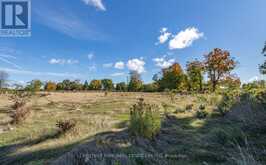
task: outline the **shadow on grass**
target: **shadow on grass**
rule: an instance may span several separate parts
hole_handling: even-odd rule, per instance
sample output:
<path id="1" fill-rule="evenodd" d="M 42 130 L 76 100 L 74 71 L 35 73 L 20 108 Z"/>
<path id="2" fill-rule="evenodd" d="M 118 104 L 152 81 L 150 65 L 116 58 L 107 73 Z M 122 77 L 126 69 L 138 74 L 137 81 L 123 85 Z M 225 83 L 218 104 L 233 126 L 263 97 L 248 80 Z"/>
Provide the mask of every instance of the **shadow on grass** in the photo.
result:
<path id="1" fill-rule="evenodd" d="M 220 128 L 231 127 L 232 123 L 228 122 L 224 117 L 211 116 L 203 120 L 199 120 L 192 116 L 192 117 L 177 118 L 176 116 L 170 115 L 162 122 L 162 127 L 160 132 L 153 140 L 149 140 L 139 137 L 131 137 L 127 128 L 127 123 L 124 121 L 116 125 L 119 128 L 125 128 L 120 131 L 108 132 L 100 133 L 81 141 L 58 147 L 42 149 L 35 151 L 24 152 L 20 154 L 16 154 L 14 153 L 17 149 L 28 146 L 32 146 L 44 142 L 49 139 L 53 139 L 59 136 L 55 134 L 47 135 L 43 137 L 32 141 L 14 145 L 5 146 L 0 148 L 0 164 L 28 164 L 34 162 L 43 162 L 40 164 L 72 165 L 95 164 L 108 165 L 141 164 L 145 165 L 154 164 L 162 165 L 175 164 L 189 165 L 192 164 L 235 164 L 232 162 L 228 162 L 229 151 L 231 146 L 226 142 L 223 144 L 216 141 L 217 139 L 212 140 L 212 131 Z"/>

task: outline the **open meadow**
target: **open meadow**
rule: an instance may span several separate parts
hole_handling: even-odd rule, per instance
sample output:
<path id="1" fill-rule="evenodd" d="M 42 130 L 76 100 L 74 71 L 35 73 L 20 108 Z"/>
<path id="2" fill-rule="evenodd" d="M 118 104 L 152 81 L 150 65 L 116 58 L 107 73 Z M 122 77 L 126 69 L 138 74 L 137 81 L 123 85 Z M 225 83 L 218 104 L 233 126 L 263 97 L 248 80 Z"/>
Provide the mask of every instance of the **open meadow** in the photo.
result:
<path id="1" fill-rule="evenodd" d="M 241 108 L 248 112 L 251 105 L 247 104 L 237 106 L 233 112 L 225 117 L 221 117 L 216 109 L 218 104 L 222 98 L 218 95 L 197 94 L 193 95 L 171 95 L 167 93 L 143 93 L 115 92 L 111 93 L 97 92 L 41 92 L 31 96 L 26 106 L 31 109 L 27 118 L 19 124 L 15 125 L 10 124 L 12 109 L 12 102 L 8 95 L 1 95 L 0 106 L 0 164 L 78 164 L 79 161 L 84 163 L 87 159 L 87 164 L 200 164 L 238 164 L 238 161 L 244 163 L 250 164 L 259 160 L 265 163 L 266 159 L 265 151 L 266 143 L 265 127 L 261 130 L 251 130 L 243 129 L 245 125 L 248 121 L 238 120 L 242 113 L 245 118 Z M 161 120 L 161 129 L 157 135 L 151 140 L 139 137 L 133 138 L 128 130 L 130 115 L 130 107 L 138 102 L 140 98 L 143 98 L 145 103 L 157 105 Z M 75 121 L 75 127 L 66 132 L 62 132 L 57 125 L 58 121 L 71 121 Z M 197 114 L 200 108 L 207 114 L 202 116 Z M 99 156 L 96 160 L 92 155 Z M 252 119 L 252 115 L 248 114 L 249 118 Z M 237 117 L 233 114 L 237 112 Z M 109 154 L 114 154 L 108 158 Z"/>

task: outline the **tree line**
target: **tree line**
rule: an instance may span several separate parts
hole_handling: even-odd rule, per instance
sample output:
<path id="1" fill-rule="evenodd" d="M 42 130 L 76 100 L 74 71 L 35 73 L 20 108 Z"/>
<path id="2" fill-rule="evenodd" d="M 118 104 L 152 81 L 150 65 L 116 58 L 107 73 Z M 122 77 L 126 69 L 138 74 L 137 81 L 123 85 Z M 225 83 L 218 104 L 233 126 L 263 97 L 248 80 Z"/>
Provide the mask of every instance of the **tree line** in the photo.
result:
<path id="1" fill-rule="evenodd" d="M 202 61 L 196 59 L 192 61 L 187 62 L 185 70 L 182 68 L 180 64 L 176 62 L 169 67 L 163 69 L 158 73 L 153 76 L 153 82 L 146 84 L 142 81 L 141 76 L 138 72 L 132 71 L 130 73 L 130 80 L 128 83 L 124 82 L 117 83 L 115 84 L 111 79 L 93 80 L 89 82 L 87 80 L 83 83 L 78 80 L 70 81 L 72 80 L 64 80 L 58 83 L 50 81 L 44 83 L 39 80 L 32 80 L 23 90 L 38 91 L 42 90 L 51 91 L 61 90 L 68 91 L 95 90 L 130 92 L 138 92 L 142 91 L 147 92 L 158 92 L 171 90 L 182 93 L 185 92 L 214 92 L 218 89 L 224 88 L 229 89 L 235 89 L 241 87 L 241 81 L 236 75 L 232 75 L 231 72 L 235 69 L 237 62 L 231 55 L 229 51 L 216 48 L 212 50 L 212 51 L 205 55 Z M 260 65 L 260 72 L 265 75 L 266 65 L 266 61 L 264 64 Z M 7 77 L 7 74 L 0 74 L 0 78 Z M 266 53 L 266 42 L 265 46 L 262 53 Z M 4 82 L 0 80 L 0 85 L 4 84 Z"/>

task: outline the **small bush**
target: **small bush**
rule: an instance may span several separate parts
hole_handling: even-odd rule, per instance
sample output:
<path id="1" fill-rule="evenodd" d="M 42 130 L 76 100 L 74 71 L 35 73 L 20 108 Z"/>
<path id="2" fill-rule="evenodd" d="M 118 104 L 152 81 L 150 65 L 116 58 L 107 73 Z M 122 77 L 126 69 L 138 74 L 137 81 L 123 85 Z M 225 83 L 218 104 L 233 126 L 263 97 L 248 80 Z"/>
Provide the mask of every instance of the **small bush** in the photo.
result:
<path id="1" fill-rule="evenodd" d="M 24 107 L 20 107 L 15 110 L 10 116 L 12 119 L 11 124 L 18 124 L 20 123 L 27 118 L 28 114 L 30 113 L 30 109 L 26 107 L 22 106 Z"/>
<path id="2" fill-rule="evenodd" d="M 76 121 L 74 120 L 60 120 L 58 121 L 57 121 L 56 125 L 59 129 L 60 134 L 61 133 L 64 133 L 69 132 L 69 131 L 74 129 L 76 125 Z"/>
<path id="3" fill-rule="evenodd" d="M 209 113 L 204 110 L 201 110 L 196 112 L 196 117 L 199 119 L 203 119 L 207 117 L 208 114 Z"/>
<path id="4" fill-rule="evenodd" d="M 13 103 L 12 107 L 14 110 L 14 111 L 10 116 L 12 119 L 11 124 L 18 124 L 20 123 L 27 118 L 27 117 L 30 112 L 30 110 L 27 106 L 26 108 L 26 104 L 29 99 L 31 95 L 29 93 L 25 92 L 20 92 L 18 91 L 14 93 L 8 98 L 14 102 L 14 105 Z"/>
<path id="5" fill-rule="evenodd" d="M 186 110 L 187 111 L 191 111 L 192 110 L 194 105 L 192 104 L 188 104 L 188 106 L 187 104 L 185 108 Z"/>
<path id="6" fill-rule="evenodd" d="M 224 94 L 222 100 L 219 104 L 217 109 L 219 113 L 223 116 L 224 116 L 231 110 L 232 106 L 236 103 L 236 99 L 235 96 L 228 94 Z"/>
<path id="7" fill-rule="evenodd" d="M 266 91 L 261 91 L 257 93 L 256 96 L 257 103 L 261 105 L 265 108 L 266 106 Z"/>
<path id="8" fill-rule="evenodd" d="M 158 133 L 160 130 L 161 124 L 161 120 L 158 106 L 144 103 L 144 99 L 141 98 L 137 104 L 133 105 L 133 106 L 130 111 L 130 120 L 129 129 L 132 135 L 137 136 L 141 136 L 145 138 L 151 139 L 155 137 Z"/>

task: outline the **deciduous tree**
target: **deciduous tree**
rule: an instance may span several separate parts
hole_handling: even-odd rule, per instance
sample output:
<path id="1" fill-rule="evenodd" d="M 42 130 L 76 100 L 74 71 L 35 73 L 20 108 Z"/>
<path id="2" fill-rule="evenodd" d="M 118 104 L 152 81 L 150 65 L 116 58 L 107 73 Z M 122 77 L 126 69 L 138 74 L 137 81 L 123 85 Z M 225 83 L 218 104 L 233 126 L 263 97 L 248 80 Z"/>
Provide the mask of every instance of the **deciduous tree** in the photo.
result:
<path id="1" fill-rule="evenodd" d="M 91 84 L 89 85 L 91 90 L 101 90 L 102 87 L 101 80 L 93 80 L 89 83 Z"/>
<path id="2" fill-rule="evenodd" d="M 55 91 L 57 87 L 56 83 L 50 81 L 46 83 L 45 86 L 45 90 L 48 91 Z"/>
<path id="3" fill-rule="evenodd" d="M 109 91 L 113 89 L 113 81 L 110 79 L 104 79 L 102 80 L 101 81 L 102 85 L 104 90 L 105 90 Z"/>
<path id="4" fill-rule="evenodd" d="M 261 74 L 266 74 L 266 61 L 265 59 L 264 64 L 260 65 L 259 69 L 260 69 Z M 262 51 L 262 55 L 263 53 L 266 58 L 266 53 L 265 55 L 266 51 L 266 43 L 265 41 L 265 45 Z"/>
<path id="5" fill-rule="evenodd" d="M 217 86 L 217 85 L 222 78 L 227 75 L 234 69 L 236 65 L 236 61 L 233 60 L 235 59 L 232 59 L 229 52 L 228 51 L 217 48 L 216 47 L 213 51 L 206 55 L 205 56 L 205 66 L 206 70 L 208 73 L 209 78 L 212 85 L 212 91 L 215 91 Z"/>
<path id="6" fill-rule="evenodd" d="M 141 91 L 143 86 L 143 82 L 142 81 L 139 73 L 135 71 L 131 71 L 130 74 L 130 81 L 128 85 L 128 90 L 134 92 Z"/>
<path id="7" fill-rule="evenodd" d="M 187 66 L 187 73 L 188 79 L 190 86 L 193 91 L 202 91 L 203 85 L 203 80 L 204 68 L 204 64 L 201 62 L 197 60 L 189 62 L 188 61 L 186 68 Z"/>

